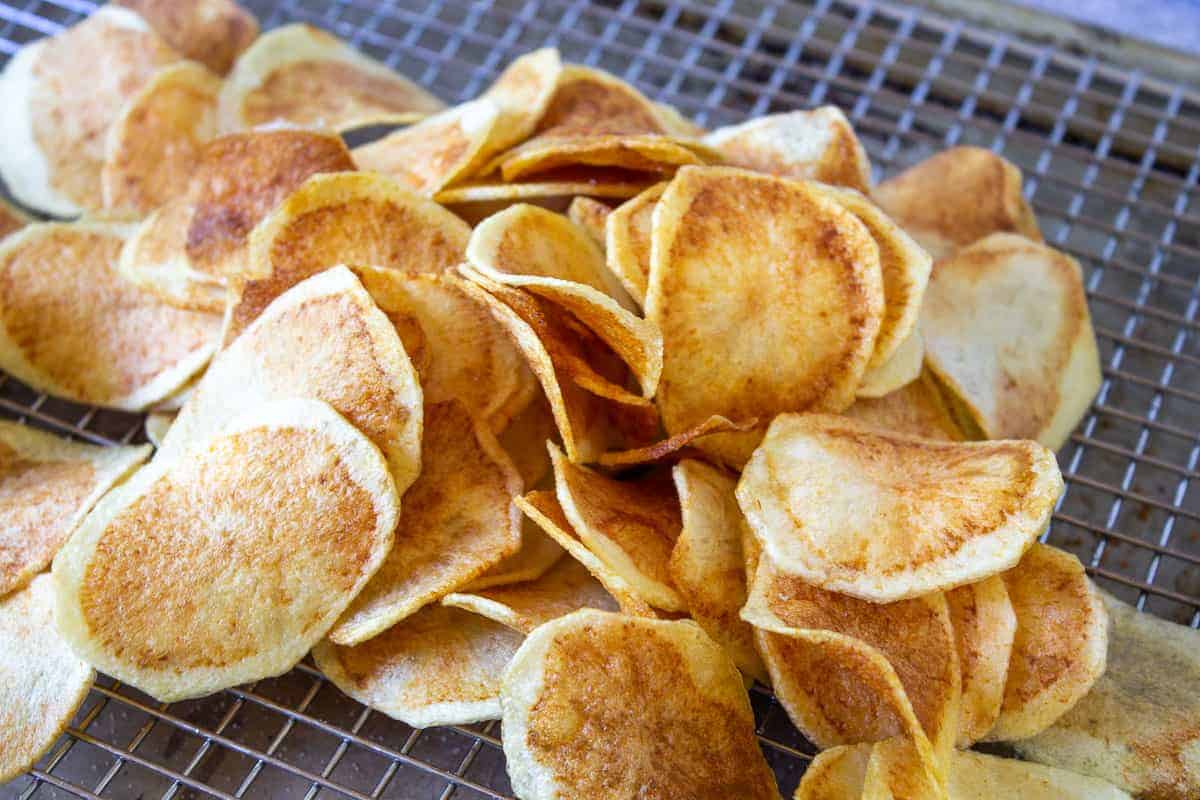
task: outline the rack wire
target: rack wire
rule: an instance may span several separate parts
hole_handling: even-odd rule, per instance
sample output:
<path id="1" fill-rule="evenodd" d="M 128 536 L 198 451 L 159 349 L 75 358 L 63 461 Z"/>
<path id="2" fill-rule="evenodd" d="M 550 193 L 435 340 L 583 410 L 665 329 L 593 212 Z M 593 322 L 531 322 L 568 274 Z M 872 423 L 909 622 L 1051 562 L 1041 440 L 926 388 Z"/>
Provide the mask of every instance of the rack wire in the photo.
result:
<path id="1" fill-rule="evenodd" d="M 365 0 L 285 0 L 250 3 L 266 27 L 302 20 L 328 29 L 454 102 L 474 97 L 514 55 L 546 44 L 560 47 L 566 59 L 608 69 L 711 127 L 770 112 L 835 102 L 849 113 L 872 157 L 879 179 L 954 143 L 990 147 L 1019 165 L 1048 243 L 1076 255 L 1083 266 L 1104 368 L 1104 385 L 1091 410 L 1058 456 L 1068 485 L 1047 540 L 1078 555 L 1101 586 L 1152 614 L 1200 627 L 1200 489 L 1194 488 L 1200 455 L 1200 209 L 1195 202 L 1200 174 L 1200 90 L 1105 62 L 1101 53 L 1074 54 L 949 18 L 927 8 L 866 0 L 656 2 L 547 0 L 372 2 Z M 306 663 L 284 676 L 201 699 L 167 705 L 103 676 L 63 737 L 28 775 L 0 788 L 0 798 L 384 798 L 509 799 L 498 723 L 417 731 L 347 699 Z M 97 443 L 143 441 L 141 417 L 65 403 L 0 375 L 0 414 Z M 89 0 L 0 0 L 0 56 L 79 19 L 95 7 Z M 766 689 L 751 692 L 763 750 L 789 797 L 813 752 Z"/>

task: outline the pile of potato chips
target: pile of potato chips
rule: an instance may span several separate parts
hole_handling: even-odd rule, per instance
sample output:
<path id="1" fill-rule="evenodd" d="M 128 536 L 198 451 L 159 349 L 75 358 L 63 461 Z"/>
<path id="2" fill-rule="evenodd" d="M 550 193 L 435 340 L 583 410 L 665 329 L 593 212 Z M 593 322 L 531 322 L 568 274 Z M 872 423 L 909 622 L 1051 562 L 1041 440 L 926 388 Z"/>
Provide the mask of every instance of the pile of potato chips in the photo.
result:
<path id="1" fill-rule="evenodd" d="M 41 391 L 87 404 L 145 412 L 150 446 L 94 448 L 11 423 L 0 423 L 0 653 L 0 781 L 25 771 L 58 737 L 99 669 L 167 703 L 285 672 L 307 655 L 345 694 L 415 727 L 500 719 L 513 791 L 522 798 L 779 798 L 779 787 L 759 748 L 746 686 L 768 685 L 799 729 L 820 749 L 796 798 L 1195 798 L 1200 790 L 1200 634 L 1143 616 L 1096 590 L 1076 557 L 1040 543 L 1064 484 L 1054 457 L 1098 391 L 1101 372 L 1078 263 L 1043 244 L 1014 167 L 989 151 L 955 147 L 873 187 L 868 157 L 843 113 L 832 107 L 774 115 L 708 133 L 614 77 L 541 50 L 517 58 L 479 98 L 452 108 L 327 33 L 296 25 L 257 35 L 257 22 L 229 0 L 126 0 L 14 55 L 0 80 L 6 104 L 0 171 L 16 199 L 34 211 L 80 219 L 40 223 L 7 211 L 0 253 L 0 368 Z M 378 123 L 404 126 L 351 152 L 340 132 Z M 1010 742 L 1030 763 L 969 751 L 974 743 Z"/>

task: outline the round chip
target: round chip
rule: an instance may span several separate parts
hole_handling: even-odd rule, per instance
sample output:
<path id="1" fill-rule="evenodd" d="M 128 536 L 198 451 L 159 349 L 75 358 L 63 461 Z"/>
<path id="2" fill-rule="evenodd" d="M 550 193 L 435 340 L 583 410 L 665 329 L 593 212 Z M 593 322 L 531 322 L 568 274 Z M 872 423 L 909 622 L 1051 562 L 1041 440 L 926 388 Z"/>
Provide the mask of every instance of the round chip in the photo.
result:
<path id="1" fill-rule="evenodd" d="M 985 736 L 999 717 L 1017 622 L 1003 579 L 998 575 L 945 593 L 953 626 L 962 680 L 962 700 L 958 731 L 957 747 L 966 748 Z"/>
<path id="2" fill-rule="evenodd" d="M 774 419 L 763 442 L 745 468 L 737 490 L 739 502 L 756 536 L 779 569 L 823 588 L 878 603 L 911 598 L 979 580 L 1013 566 L 1045 528 L 1064 485 L 1053 454 L 1032 441 L 962 443 L 933 441 L 878 430 L 840 416 L 783 414 Z"/>
<path id="3" fill-rule="evenodd" d="M 608 269 L 618 277 L 632 298 L 640 305 L 644 306 L 650 268 L 652 221 L 654 209 L 668 184 L 664 182 L 650 187 L 614 209 L 606 220 L 606 256 Z"/>
<path id="4" fill-rule="evenodd" d="M 947 441 L 963 441 L 964 437 L 939 389 L 936 380 L 928 370 L 924 370 L 917 379 L 877 399 L 859 397 L 852 406 L 842 413 L 846 416 L 876 428 L 894 433 Z"/>
<path id="5" fill-rule="evenodd" d="M 224 278 L 193 269 L 186 252 L 187 231 L 193 215 L 193 208 L 185 196 L 170 201 L 154 211 L 136 227 L 121 249 L 117 269 L 127 281 L 155 295 L 165 303 L 186 310 L 204 311 L 216 314 L 223 313 L 227 304 L 227 291 Z"/>
<path id="6" fill-rule="evenodd" d="M 131 9 L 139 14 L 169 44 L 187 58 L 201 63 L 217 74 L 225 76 L 238 56 L 258 37 L 259 26 L 255 16 L 232 0 L 113 0 L 113 4 Z"/>
<path id="7" fill-rule="evenodd" d="M 526 639 L 505 673 L 501 694 L 505 753 L 514 793 L 527 800 L 601 800 L 636 797 L 739 798 L 778 798 L 778 788 L 755 739 L 753 715 L 738 672 L 723 651 L 692 621 L 657 621 L 585 609 L 541 626 Z"/>
<path id="8" fill-rule="evenodd" d="M 173 459 L 157 458 L 97 505 L 55 560 L 56 620 L 61 634 L 76 652 L 105 672 L 165 702 L 205 695 L 226 687 L 286 672 L 321 638 L 382 562 L 392 545 L 399 509 L 399 496 L 380 451 L 329 406 L 316 400 L 291 399 L 255 406 L 229 423 L 220 433 Z"/>

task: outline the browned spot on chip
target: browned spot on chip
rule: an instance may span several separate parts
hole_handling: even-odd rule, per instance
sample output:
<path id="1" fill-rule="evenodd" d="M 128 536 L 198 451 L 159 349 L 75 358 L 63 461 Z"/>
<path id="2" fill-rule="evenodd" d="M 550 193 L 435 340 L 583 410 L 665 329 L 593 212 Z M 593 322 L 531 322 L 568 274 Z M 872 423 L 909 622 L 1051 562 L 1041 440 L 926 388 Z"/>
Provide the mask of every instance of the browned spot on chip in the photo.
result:
<path id="1" fill-rule="evenodd" d="M 259 31 L 258 22 L 251 13 L 232 0 L 115 0 L 114 4 L 132 9 L 145 19 L 168 44 L 188 58 L 201 63 L 222 76 L 228 72 L 238 55 L 254 41 Z"/>
<path id="2" fill-rule="evenodd" d="M 599 462 L 602 466 L 619 467 L 640 465 L 688 457 L 689 448 L 697 439 L 717 433 L 742 432 L 754 429 L 758 424 L 758 419 L 753 419 L 735 422 L 718 415 L 714 415 L 698 425 L 654 444 L 629 450 L 608 452 L 600 456 Z"/>

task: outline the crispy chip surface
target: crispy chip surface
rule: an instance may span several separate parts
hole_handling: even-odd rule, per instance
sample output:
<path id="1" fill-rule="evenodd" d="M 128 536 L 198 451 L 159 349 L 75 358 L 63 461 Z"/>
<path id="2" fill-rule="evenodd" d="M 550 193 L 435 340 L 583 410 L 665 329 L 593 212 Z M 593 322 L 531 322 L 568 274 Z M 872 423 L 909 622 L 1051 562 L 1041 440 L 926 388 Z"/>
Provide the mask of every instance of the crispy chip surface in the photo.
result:
<path id="1" fill-rule="evenodd" d="M 611 206 L 601 201 L 585 196 L 579 196 L 572 199 L 567 214 L 571 221 L 585 230 L 590 238 L 604 251 L 605 246 L 607 217 L 613 210 Z"/>
<path id="2" fill-rule="evenodd" d="M 292 399 L 253 406 L 212 437 L 173 459 L 157 458 L 97 505 L 55 559 L 56 620 L 61 634 L 76 652 L 103 671 L 165 702 L 194 696 L 290 670 L 326 632 L 375 571 L 392 545 L 400 500 L 381 452 L 329 406 L 317 400 Z"/>
<path id="3" fill-rule="evenodd" d="M 668 185 L 664 182 L 651 186 L 614 209 L 606 220 L 606 256 L 608 269 L 618 277 L 632 298 L 640 305 L 644 306 L 650 268 L 652 221 L 655 206 Z"/>
<path id="4" fill-rule="evenodd" d="M 935 779 L 925 768 L 919 747 L 909 738 L 895 737 L 873 745 L 864 777 L 862 800 L 948 800 L 944 780 Z"/>
<path id="5" fill-rule="evenodd" d="M 223 313 L 227 303 L 227 293 L 224 278 L 201 272 L 193 268 L 186 252 L 187 231 L 194 211 L 187 197 L 177 197 L 154 211 L 137 225 L 121 249 L 117 269 L 124 278 L 135 285 L 152 293 L 165 302 L 177 308 L 214 313 Z"/>
<path id="6" fill-rule="evenodd" d="M 251 13 L 232 0 L 115 0 L 114 4 L 128 8 L 136 12 L 172 47 L 188 58 L 201 63 L 219 75 L 226 74 L 239 54 L 255 40 L 259 31 L 258 22 Z"/>
<path id="7" fill-rule="evenodd" d="M 876 428 L 890 432 L 946 441 L 961 441 L 965 439 L 939 389 L 936 380 L 928 370 L 924 370 L 917 379 L 877 399 L 859 397 L 852 406 L 842 413 L 849 417 Z"/>
<path id="8" fill-rule="evenodd" d="M 778 798 L 778 788 L 755 739 L 753 716 L 738 672 L 723 651 L 692 621 L 655 621 L 585 609 L 541 626 L 526 639 L 505 674 L 501 695 L 505 752 L 514 792 L 527 800 L 579 798 L 679 797 L 696 798 Z"/>
<path id="9" fill-rule="evenodd" d="M 919 330 L 915 328 L 901 343 L 889 359 L 877 367 L 866 372 L 856 392 L 856 398 L 877 399 L 899 390 L 917 380 L 923 369 L 925 352 L 924 339 Z"/>
<path id="10" fill-rule="evenodd" d="M 872 747 L 868 745 L 853 745 L 829 748 L 818 753 L 804 773 L 793 800 L 860 800 Z"/>
<path id="11" fill-rule="evenodd" d="M 560 53 L 555 48 L 543 48 L 525 54 L 512 61 L 482 96 L 499 107 L 500 120 L 491 130 L 487 140 L 476 157 L 472 167 L 482 168 L 485 162 L 497 153 L 527 138 L 535 129 L 556 89 L 562 69 Z"/>
<path id="12" fill-rule="evenodd" d="M 1021 798 L 1021 800 L 1129 800 L 1129 795 L 1105 781 L 1056 768 L 971 751 L 959 751 L 953 755 L 948 789 L 950 800 L 990 800 L 1003 797 Z"/>
<path id="13" fill-rule="evenodd" d="M 1002 576 L 992 576 L 984 580 L 948 591 L 946 597 L 953 626 L 962 681 L 962 702 L 959 722 L 957 747 L 965 748 L 984 737 L 999 717 L 1017 622 Z"/>

